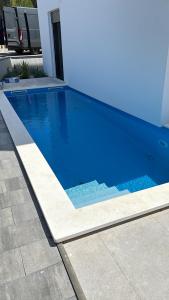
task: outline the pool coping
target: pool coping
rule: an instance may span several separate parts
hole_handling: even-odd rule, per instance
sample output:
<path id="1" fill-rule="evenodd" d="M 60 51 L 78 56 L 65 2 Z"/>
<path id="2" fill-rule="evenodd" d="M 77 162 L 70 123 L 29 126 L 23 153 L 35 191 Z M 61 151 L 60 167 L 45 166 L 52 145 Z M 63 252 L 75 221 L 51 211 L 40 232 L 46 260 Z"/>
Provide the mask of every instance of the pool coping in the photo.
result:
<path id="1" fill-rule="evenodd" d="M 121 196 L 81 208 L 76 209 L 69 198 L 39 149 L 31 137 L 9 102 L 3 91 L 0 91 L 0 108 L 2 115 L 10 133 L 17 151 L 24 167 L 33 189 L 45 218 L 50 230 L 52 236 L 55 242 L 58 243 L 90 233 L 134 218 L 169 206 L 169 183 L 161 185 L 145 190 Z M 47 87 L 51 87 L 51 85 L 42 85 L 37 88 Z M 18 89 L 17 87 L 12 90 Z"/>

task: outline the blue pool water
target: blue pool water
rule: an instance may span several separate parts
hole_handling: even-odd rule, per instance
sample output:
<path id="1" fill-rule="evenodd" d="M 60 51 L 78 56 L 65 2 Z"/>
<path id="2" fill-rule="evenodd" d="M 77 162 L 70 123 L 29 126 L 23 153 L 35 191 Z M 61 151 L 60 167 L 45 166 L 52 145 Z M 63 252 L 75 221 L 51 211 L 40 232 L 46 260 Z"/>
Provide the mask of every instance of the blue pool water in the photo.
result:
<path id="1" fill-rule="evenodd" d="M 76 208 L 82 207 L 88 205 L 125 194 L 152 187 L 169 181 L 169 130 L 165 128 L 160 128 L 156 127 L 100 102 L 74 90 L 68 87 L 61 88 L 50 88 L 11 92 L 6 92 L 6 95 L 18 115 L 23 122 L 28 131 L 38 146 L 51 167 Z"/>

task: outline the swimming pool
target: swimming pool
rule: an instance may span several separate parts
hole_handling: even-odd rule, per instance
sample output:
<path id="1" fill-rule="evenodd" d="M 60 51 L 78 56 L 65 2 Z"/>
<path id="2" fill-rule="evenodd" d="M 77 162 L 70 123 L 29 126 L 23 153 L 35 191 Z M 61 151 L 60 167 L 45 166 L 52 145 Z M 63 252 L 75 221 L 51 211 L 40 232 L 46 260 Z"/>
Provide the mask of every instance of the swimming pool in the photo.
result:
<path id="1" fill-rule="evenodd" d="M 6 95 L 21 120 L 36 143 L 46 159 L 76 208 L 92 204 L 129 193 L 131 193 L 165 183 L 169 181 L 169 129 L 156 127 L 100 102 L 76 91 L 68 87 L 61 88 L 47 88 L 7 92 Z"/>

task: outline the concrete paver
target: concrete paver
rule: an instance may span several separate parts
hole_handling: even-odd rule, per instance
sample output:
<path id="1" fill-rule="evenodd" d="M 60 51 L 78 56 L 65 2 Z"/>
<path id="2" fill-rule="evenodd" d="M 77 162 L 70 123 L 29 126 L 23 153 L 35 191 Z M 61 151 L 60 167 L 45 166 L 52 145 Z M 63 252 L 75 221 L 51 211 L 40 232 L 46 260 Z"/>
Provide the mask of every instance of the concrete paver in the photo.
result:
<path id="1" fill-rule="evenodd" d="M 19 224 L 23 222 L 29 221 L 34 219 L 37 218 L 37 212 L 35 207 L 33 203 L 32 202 L 28 202 L 26 203 L 25 203 L 18 205 L 12 207 L 12 213 L 15 224 Z"/>
<path id="2" fill-rule="evenodd" d="M 108 229 L 90 236 L 75 240 L 63 245 L 70 261 L 87 299 L 113 299 L 128 300 L 138 299 L 169 300 L 169 210 L 165 210 L 160 212 Z M 118 284 L 118 277 L 120 279 Z"/>
<path id="3" fill-rule="evenodd" d="M 21 278 L 11 282 L 4 284 L 1 288 L 0 300 L 29 300 L 35 299 L 38 300 L 49 300 L 53 299 L 58 300 L 71 300 L 76 299 L 73 292 L 68 278 L 66 274 L 64 269 L 63 264 L 58 264 L 43 270 Z"/>
<path id="4" fill-rule="evenodd" d="M 110 253 L 106 248 L 101 240 L 98 235 L 92 235 L 66 244 L 65 248 L 68 255 L 77 277 L 87 299 L 108 300 L 136 299 L 140 299 L 139 298 L 136 292 L 130 283 L 124 275 L 116 262 L 112 257 Z"/>
<path id="5" fill-rule="evenodd" d="M 14 224 L 14 222 L 11 208 L 8 208 L 0 210 L 0 228 L 12 225 Z"/>
<path id="6" fill-rule="evenodd" d="M 23 260 L 25 270 L 26 274 L 29 274 L 43 269 L 49 266 L 59 263 L 61 263 L 61 258 L 57 249 L 57 247 L 49 247 L 49 242 L 45 239 L 30 244 L 25 246 L 21 247 L 21 252 Z"/>
<path id="7" fill-rule="evenodd" d="M 8 282 L 24 276 L 25 275 L 23 266 L 21 254 L 19 249 L 13 249 L 9 251 L 6 251 L 2 254 L 0 256 L 0 284 Z"/>
<path id="8" fill-rule="evenodd" d="M 0 113 L 0 300 L 62 300 L 75 300 L 76 297 L 60 255 L 58 251 L 57 246 L 52 243 L 51 236 L 45 221 L 40 210 L 36 199 L 32 193 L 28 188 L 29 186 L 24 177 L 16 156 L 11 138 Z"/>

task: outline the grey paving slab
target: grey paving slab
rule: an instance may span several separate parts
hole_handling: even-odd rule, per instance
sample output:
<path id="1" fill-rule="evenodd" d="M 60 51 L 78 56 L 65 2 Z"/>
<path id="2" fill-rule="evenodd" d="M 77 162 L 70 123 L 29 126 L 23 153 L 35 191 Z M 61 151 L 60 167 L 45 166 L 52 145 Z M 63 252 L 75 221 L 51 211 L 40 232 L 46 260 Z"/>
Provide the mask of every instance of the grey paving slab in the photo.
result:
<path id="1" fill-rule="evenodd" d="M 32 242 L 40 240 L 46 237 L 44 232 L 40 221 L 38 217 L 37 219 L 28 221 L 24 223 L 23 222 L 21 226 L 16 226 L 17 229 L 15 234 L 17 247 L 24 245 L 26 245 L 32 243 Z"/>
<path id="2" fill-rule="evenodd" d="M 16 243 L 14 237 L 14 235 L 12 229 L 16 227 L 12 226 L 9 226 L 9 227 L 0 228 L 0 254 L 4 253 L 5 252 L 13 249 L 16 248 Z"/>
<path id="3" fill-rule="evenodd" d="M 20 223 L 34 219 L 38 217 L 38 214 L 33 202 L 28 202 L 15 206 L 12 207 L 12 211 L 15 224 L 20 224 Z"/>
<path id="4" fill-rule="evenodd" d="M 146 217 L 141 219 L 131 222 L 125 224 L 103 232 L 98 235 L 102 240 L 114 259 L 120 267 L 122 271 L 138 292 L 142 299 L 168 299 L 169 295 L 169 234 L 161 224 L 153 219 L 153 217 Z"/>
<path id="5" fill-rule="evenodd" d="M 1 150 L 1 145 L 3 149 L 3 146 L 8 146 L 8 147 L 12 145 L 12 141 L 10 137 L 8 132 L 1 132 L 0 144 L 0 148 Z"/>
<path id="6" fill-rule="evenodd" d="M 2 194 L 6 192 L 7 192 L 6 185 L 5 186 L 5 181 L 0 180 L 0 194 Z"/>
<path id="7" fill-rule="evenodd" d="M 13 151 L 13 144 L 6 144 L 8 145 L 4 144 L 5 145 L 1 144 L 0 147 L 0 151 Z"/>
<path id="8" fill-rule="evenodd" d="M 14 225 L 14 221 L 11 208 L 8 208 L 0 210 L 0 228 L 5 227 L 10 225 Z"/>
<path id="9" fill-rule="evenodd" d="M 7 169 L 11 170 L 11 168 L 16 167 L 14 168 L 19 169 L 21 174 L 22 174 L 22 172 L 20 168 L 19 162 L 17 160 L 16 156 L 14 156 L 10 158 L 4 158 L 0 160 L 1 166 L 4 170 Z"/>
<path id="10" fill-rule="evenodd" d="M 55 265 L 47 270 L 47 279 L 49 284 L 51 282 L 52 289 L 51 292 L 52 299 L 55 299 L 55 295 L 56 291 L 54 290 L 58 289 L 60 291 L 60 295 L 61 299 L 72 299 L 73 296 L 75 298 L 74 292 L 71 285 L 70 286 L 70 281 L 64 267 L 63 263 L 62 262 Z"/>
<path id="11" fill-rule="evenodd" d="M 155 221 L 159 222 L 169 233 L 169 209 L 165 210 L 161 212 L 159 212 L 157 213 L 152 215 L 152 217 Z"/>
<path id="12" fill-rule="evenodd" d="M 32 274 L 28 276 L 6 284 L 0 287 L 1 291 L 0 300 L 58 300 L 71 300 L 76 299 L 74 293 L 62 263 Z M 61 276 L 61 281 L 60 279 Z"/>
<path id="13" fill-rule="evenodd" d="M 51 238 L 50 233 L 35 199 L 32 200 L 33 195 L 29 192 L 13 148 L 13 145 L 8 132 L 0 114 L 0 300 L 38 300 L 43 299 L 48 300 L 61 299 L 72 300 L 76 299 L 74 292 L 59 254 L 57 247 L 53 247 L 48 243 L 47 239 Z M 37 205 L 35 210 L 34 202 Z M 23 261 L 25 265 L 24 269 Z M 25 271 L 27 272 L 27 277 Z"/>
<path id="14" fill-rule="evenodd" d="M 11 178 L 20 177 L 22 176 L 22 172 L 17 161 L 16 156 L 14 160 L 13 158 L 11 159 L 1 159 L 0 162 L 0 180 L 3 180 Z"/>
<path id="15" fill-rule="evenodd" d="M 26 187 L 26 183 L 22 175 L 21 177 L 17 177 L 11 178 L 5 180 L 5 184 L 7 189 L 7 191 L 13 191 L 25 188 Z"/>
<path id="16" fill-rule="evenodd" d="M 0 255 L 0 284 L 2 284 L 16 279 L 21 277 L 25 276 L 24 269 L 23 270 L 22 258 L 19 249 L 15 249 L 4 253 Z"/>
<path id="17" fill-rule="evenodd" d="M 15 206 L 23 203 L 27 201 L 32 201 L 30 194 L 27 189 L 19 189 L 21 190 L 12 191 L 4 193 L 5 194 L 0 194 L 0 207 L 1 209 L 4 208 Z"/>
<path id="18" fill-rule="evenodd" d="M 7 149 L 3 151 L 1 149 L 0 154 L 0 161 L 6 159 L 16 159 L 16 155 L 14 151 L 14 149 L 10 150 Z"/>
<path id="19" fill-rule="evenodd" d="M 6 129 L 4 125 L 4 128 L 0 126 L 0 133 L 2 133 L 6 132 Z"/>
<path id="20" fill-rule="evenodd" d="M 120 300 L 127 300 L 140 299 L 135 290 L 132 286 L 128 280 L 124 275 L 116 262 L 112 257 L 112 256 L 103 243 L 96 234 L 88 237 L 65 244 L 64 246 L 69 258 L 73 268 L 79 281 L 85 295 L 87 299 L 106 300 L 113 300 L 111 299 Z"/>
<path id="21" fill-rule="evenodd" d="M 61 258 L 59 253 L 57 247 L 50 247 L 48 241 L 45 239 L 40 241 L 21 247 L 21 252 L 23 260 L 25 270 L 26 274 L 28 274 L 41 270 L 50 266 L 61 262 Z"/>
<path id="22" fill-rule="evenodd" d="M 7 131 L 6 126 L 3 120 L 2 116 L 1 114 L 0 123 L 0 129 L 5 129 L 5 131 Z"/>
<path id="23" fill-rule="evenodd" d="M 42 226 L 38 218 L 34 220 L 28 221 L 24 223 L 22 223 L 22 226 L 14 225 L 6 227 L 0 229 L 0 251 L 1 253 L 5 251 L 25 245 L 42 239 L 45 238 L 45 234 L 43 230 Z"/>

